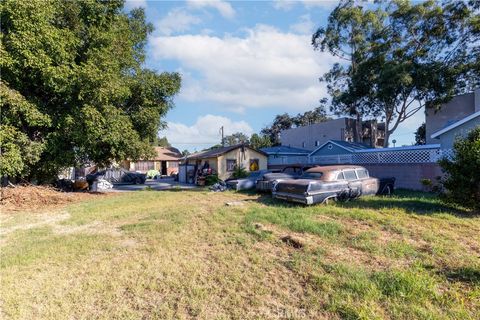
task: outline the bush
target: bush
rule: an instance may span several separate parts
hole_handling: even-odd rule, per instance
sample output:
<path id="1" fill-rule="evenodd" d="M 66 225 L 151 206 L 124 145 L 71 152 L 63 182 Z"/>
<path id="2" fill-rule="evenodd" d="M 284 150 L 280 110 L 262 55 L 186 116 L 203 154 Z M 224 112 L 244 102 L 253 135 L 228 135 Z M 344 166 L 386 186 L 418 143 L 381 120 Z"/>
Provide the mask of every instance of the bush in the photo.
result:
<path id="1" fill-rule="evenodd" d="M 152 179 L 156 177 L 157 175 L 161 175 L 160 174 L 158 170 L 149 170 L 146 175 L 147 175 L 147 178 Z"/>
<path id="2" fill-rule="evenodd" d="M 244 167 L 236 167 L 235 168 L 232 174 L 232 177 L 236 179 L 244 178 L 248 176 L 248 174 Z"/>
<path id="3" fill-rule="evenodd" d="M 207 186 L 214 185 L 214 184 L 219 182 L 220 180 L 217 174 L 212 174 L 205 177 L 205 185 Z"/>
<path id="4" fill-rule="evenodd" d="M 457 139 L 454 144 L 454 155 L 452 159 L 444 158 L 438 162 L 446 174 L 446 178 L 442 181 L 443 187 L 447 190 L 443 196 L 445 200 L 461 205 L 465 207 L 480 211 L 480 126 L 469 132 L 466 138 Z"/>

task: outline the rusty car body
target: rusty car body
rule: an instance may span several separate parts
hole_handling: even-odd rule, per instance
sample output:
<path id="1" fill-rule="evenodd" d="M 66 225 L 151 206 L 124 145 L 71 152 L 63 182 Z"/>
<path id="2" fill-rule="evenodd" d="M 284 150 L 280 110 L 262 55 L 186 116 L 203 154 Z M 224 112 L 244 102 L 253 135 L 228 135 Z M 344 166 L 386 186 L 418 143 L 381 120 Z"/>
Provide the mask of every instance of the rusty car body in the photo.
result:
<path id="1" fill-rule="evenodd" d="M 361 166 L 351 165 L 338 165 L 334 166 L 319 166 L 306 170 L 302 176 L 298 179 L 292 179 L 280 181 L 273 186 L 273 197 L 279 199 L 311 205 L 312 204 L 322 203 L 329 199 L 333 199 L 342 201 L 356 198 L 362 195 L 372 195 L 384 193 L 391 193 L 393 190 L 395 178 L 378 179 L 370 176 L 368 170 Z"/>

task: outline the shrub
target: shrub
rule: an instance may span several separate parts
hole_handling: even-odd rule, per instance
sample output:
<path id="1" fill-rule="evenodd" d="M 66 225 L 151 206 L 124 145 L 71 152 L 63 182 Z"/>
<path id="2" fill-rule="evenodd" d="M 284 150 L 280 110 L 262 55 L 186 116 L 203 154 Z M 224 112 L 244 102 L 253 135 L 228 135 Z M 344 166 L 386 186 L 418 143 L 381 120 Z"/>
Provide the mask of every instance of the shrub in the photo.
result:
<path id="1" fill-rule="evenodd" d="M 220 180 L 217 174 L 212 174 L 205 177 L 205 185 L 208 186 L 212 185 L 219 182 Z"/>
<path id="2" fill-rule="evenodd" d="M 152 179 L 156 177 L 156 176 L 160 174 L 158 170 L 149 170 L 147 173 L 147 178 Z"/>
<path id="3" fill-rule="evenodd" d="M 247 177 L 248 175 L 247 171 L 242 167 L 240 167 L 236 166 L 232 174 L 232 177 L 236 179 L 243 178 Z"/>
<path id="4" fill-rule="evenodd" d="M 455 141 L 454 146 L 454 155 L 452 159 L 445 158 L 439 161 L 439 163 L 446 175 L 445 179 L 442 181 L 443 187 L 447 190 L 442 197 L 447 201 L 459 204 L 465 207 L 480 211 L 480 125 L 468 133 L 467 138 L 460 138 Z"/>

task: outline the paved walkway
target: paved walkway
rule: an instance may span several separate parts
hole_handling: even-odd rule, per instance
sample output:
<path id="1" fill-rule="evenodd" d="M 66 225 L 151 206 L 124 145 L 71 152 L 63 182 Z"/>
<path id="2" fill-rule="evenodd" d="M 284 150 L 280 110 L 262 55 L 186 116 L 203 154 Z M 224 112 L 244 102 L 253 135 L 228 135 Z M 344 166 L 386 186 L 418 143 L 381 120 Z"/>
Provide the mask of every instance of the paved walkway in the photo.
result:
<path id="1" fill-rule="evenodd" d="M 107 190 L 107 192 L 126 191 L 139 191 L 143 190 L 148 187 L 152 188 L 151 189 L 160 191 L 163 190 L 167 190 L 173 188 L 190 189 L 197 188 L 197 186 L 190 184 L 185 184 L 177 182 L 172 178 L 164 178 L 166 179 L 154 180 L 148 180 L 143 184 L 115 184 L 111 190 Z"/>

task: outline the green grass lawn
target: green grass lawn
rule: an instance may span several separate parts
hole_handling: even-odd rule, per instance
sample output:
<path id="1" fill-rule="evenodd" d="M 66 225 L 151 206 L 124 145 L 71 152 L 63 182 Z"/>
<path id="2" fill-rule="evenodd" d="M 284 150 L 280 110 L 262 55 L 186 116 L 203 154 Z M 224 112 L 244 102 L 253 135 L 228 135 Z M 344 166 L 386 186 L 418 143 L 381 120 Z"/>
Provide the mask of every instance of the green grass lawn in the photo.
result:
<path id="1" fill-rule="evenodd" d="M 480 218 L 443 204 L 429 194 L 400 191 L 394 198 L 366 197 L 352 202 L 306 207 L 275 201 L 264 195 L 173 190 L 160 192 L 144 191 L 92 199 L 39 212 L 1 213 L 0 299 L 1 317 L 8 319 L 343 319 L 480 319 Z M 298 245 L 280 240 L 288 234 Z M 243 201 L 241 206 L 225 206 L 230 201 Z"/>

